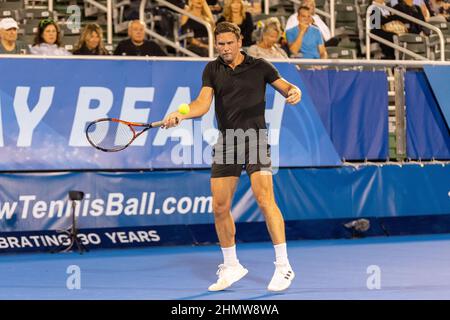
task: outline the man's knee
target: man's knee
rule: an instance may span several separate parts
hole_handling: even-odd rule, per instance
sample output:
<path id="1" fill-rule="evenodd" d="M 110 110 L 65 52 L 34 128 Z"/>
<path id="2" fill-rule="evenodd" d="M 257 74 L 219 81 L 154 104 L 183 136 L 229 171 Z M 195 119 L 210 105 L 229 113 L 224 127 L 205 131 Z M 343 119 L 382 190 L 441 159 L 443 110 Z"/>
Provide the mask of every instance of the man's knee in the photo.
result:
<path id="1" fill-rule="evenodd" d="M 213 201 L 213 211 L 216 217 L 220 218 L 226 216 L 230 214 L 231 208 L 231 203 L 228 201 Z"/>
<path id="2" fill-rule="evenodd" d="M 256 202 L 263 212 L 266 212 L 273 208 L 275 205 L 276 207 L 275 201 L 270 197 L 268 193 L 262 193 L 255 196 Z"/>

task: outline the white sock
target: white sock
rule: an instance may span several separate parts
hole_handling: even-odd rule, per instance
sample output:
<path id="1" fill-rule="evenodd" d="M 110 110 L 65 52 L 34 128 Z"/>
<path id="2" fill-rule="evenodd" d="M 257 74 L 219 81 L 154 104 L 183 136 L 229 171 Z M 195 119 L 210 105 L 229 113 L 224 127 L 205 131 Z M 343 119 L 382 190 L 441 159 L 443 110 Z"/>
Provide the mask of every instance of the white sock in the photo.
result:
<path id="1" fill-rule="evenodd" d="M 280 243 L 282 244 L 274 245 L 274 246 L 276 258 L 276 262 L 278 263 L 285 264 L 289 264 L 287 252 L 287 247 L 286 243 Z"/>
<path id="2" fill-rule="evenodd" d="M 238 264 L 239 263 L 239 259 L 238 261 L 236 251 L 236 246 L 234 244 L 234 246 L 226 248 L 221 248 L 223 254 L 224 260 L 224 264 L 227 266 L 234 266 Z"/>

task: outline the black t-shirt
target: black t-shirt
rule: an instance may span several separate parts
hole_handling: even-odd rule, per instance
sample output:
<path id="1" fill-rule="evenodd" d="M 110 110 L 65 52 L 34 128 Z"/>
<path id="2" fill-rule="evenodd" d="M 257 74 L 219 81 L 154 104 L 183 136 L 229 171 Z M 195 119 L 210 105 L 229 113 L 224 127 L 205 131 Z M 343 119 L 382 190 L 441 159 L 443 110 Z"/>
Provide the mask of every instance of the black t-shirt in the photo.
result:
<path id="1" fill-rule="evenodd" d="M 105 50 L 101 50 L 98 46 L 96 49 L 91 50 L 86 47 L 86 45 L 84 45 L 78 49 L 73 51 L 73 55 L 106 55 L 110 54 Z"/>
<path id="2" fill-rule="evenodd" d="M 265 114 L 265 98 L 266 84 L 269 84 L 280 78 L 279 73 L 272 64 L 263 59 L 258 59 L 242 53 L 245 57 L 243 62 L 237 66 L 234 70 L 223 62 L 222 58 L 219 57 L 215 60 L 208 63 L 203 71 L 202 84 L 205 87 L 210 87 L 214 89 L 216 118 L 219 130 L 224 134 L 226 129 L 256 129 L 254 130 L 266 129 Z"/>
<path id="3" fill-rule="evenodd" d="M 161 48 L 158 44 L 152 41 L 145 40 L 141 46 L 137 46 L 132 43 L 131 39 L 120 41 L 114 52 L 114 55 L 131 56 L 166 56 L 166 54 Z"/>
<path id="4" fill-rule="evenodd" d="M 425 22 L 425 19 L 423 15 L 420 7 L 416 5 L 409 6 L 405 2 L 401 1 L 398 2 L 393 8 L 404 13 L 424 22 Z M 430 34 L 428 29 L 401 17 L 396 17 L 396 20 L 398 20 L 406 24 L 407 25 L 409 25 L 408 30 L 409 33 L 413 33 L 418 34 L 422 31 L 426 34 Z"/>
<path id="5" fill-rule="evenodd" d="M 208 37 L 208 33 L 206 27 L 202 24 L 194 20 L 189 18 L 185 24 L 181 27 L 183 33 L 188 33 L 186 32 L 192 31 L 194 34 L 194 38 L 203 38 L 206 40 Z"/>

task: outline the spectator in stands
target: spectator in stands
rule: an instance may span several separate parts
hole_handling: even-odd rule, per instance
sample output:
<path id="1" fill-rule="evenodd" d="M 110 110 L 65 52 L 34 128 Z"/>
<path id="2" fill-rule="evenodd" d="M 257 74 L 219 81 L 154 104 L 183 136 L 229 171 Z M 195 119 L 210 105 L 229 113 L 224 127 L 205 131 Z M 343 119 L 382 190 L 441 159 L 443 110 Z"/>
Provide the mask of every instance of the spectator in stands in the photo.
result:
<path id="1" fill-rule="evenodd" d="M 103 39 L 103 31 L 99 25 L 95 23 L 93 23 L 85 26 L 85 27 L 81 35 L 78 43 L 75 47 L 73 54 L 76 55 L 107 55 L 109 54 L 105 47 Z"/>
<path id="2" fill-rule="evenodd" d="M 425 18 L 422 11 L 421 7 L 413 3 L 414 0 L 400 0 L 393 8 L 415 18 L 425 22 Z M 425 35 L 429 35 L 430 31 L 426 28 L 401 17 L 397 17 L 396 19 L 404 23 L 408 29 L 408 32 L 411 33 L 420 34 L 422 31 Z"/>
<path id="3" fill-rule="evenodd" d="M 428 21 L 431 15 L 429 3 L 428 5 L 428 0 L 414 0 L 411 2 L 419 7 L 420 7 L 422 13 L 424 17 L 425 21 Z M 390 0 L 390 6 L 393 7 L 399 3 L 399 0 Z"/>
<path id="4" fill-rule="evenodd" d="M 325 59 L 327 58 L 327 54 L 321 33 L 319 29 L 311 24 L 312 20 L 310 8 L 301 5 L 298 10 L 298 24 L 297 26 L 286 31 L 286 36 L 291 54 L 291 57 L 299 57 L 309 59 L 319 59 L 317 58 Z"/>
<path id="5" fill-rule="evenodd" d="M 134 20 L 129 22 L 128 31 L 129 39 L 124 40 L 119 43 L 114 51 L 114 55 L 125 56 L 165 56 L 167 55 L 163 50 L 156 42 L 145 39 L 145 24 L 139 20 Z"/>
<path id="6" fill-rule="evenodd" d="M 16 21 L 12 18 L 5 18 L 0 21 L 0 54 L 28 54 L 29 50 L 27 45 L 17 40 L 17 35 L 18 25 Z"/>
<path id="7" fill-rule="evenodd" d="M 242 44 L 243 47 L 249 47 L 254 43 L 252 37 L 254 26 L 252 16 L 246 9 L 243 0 L 229 0 L 225 3 L 222 16 L 218 19 L 218 23 L 225 21 L 233 23 L 239 26 L 241 33 L 243 37 Z"/>
<path id="8" fill-rule="evenodd" d="M 442 0 L 425 0 L 431 16 L 428 22 L 445 22 L 450 21 L 450 3 L 447 3 Z"/>
<path id="9" fill-rule="evenodd" d="M 61 44 L 60 30 L 54 19 L 47 18 L 40 21 L 38 25 L 38 31 L 35 38 L 33 46 L 30 49 L 31 53 L 35 55 L 41 55 L 62 56 L 71 55 Z"/>
<path id="10" fill-rule="evenodd" d="M 213 15 L 214 14 L 218 14 L 222 12 L 223 10 L 223 9 L 220 4 L 218 0 L 207 0 L 208 5 Z"/>
<path id="11" fill-rule="evenodd" d="M 379 17 L 380 26 L 375 25 L 371 26 L 371 33 L 372 33 L 388 41 L 393 42 L 394 35 L 404 33 L 408 30 L 402 21 L 401 23 L 397 18 L 397 16 L 393 15 L 387 10 L 383 8 L 375 7 L 371 14 L 372 17 Z M 395 59 L 395 51 L 393 48 L 379 42 L 384 58 L 385 59 Z M 374 0 L 373 3 L 378 4 L 385 5 L 385 0 Z M 375 18 L 373 22 L 379 21 Z"/>
<path id="12" fill-rule="evenodd" d="M 301 5 L 310 8 L 313 21 L 312 24 L 319 28 L 325 43 L 325 46 L 337 46 L 339 42 L 339 39 L 335 37 L 331 38 L 331 32 L 329 28 L 326 24 L 316 12 L 316 5 L 315 0 L 304 0 Z M 285 31 L 294 27 L 298 26 L 298 13 L 296 12 L 289 17 L 286 23 Z"/>
<path id="13" fill-rule="evenodd" d="M 278 43 L 282 33 L 281 25 L 279 21 L 275 16 L 266 20 L 262 22 L 260 39 L 256 44 L 251 46 L 248 50 L 248 54 L 254 57 L 260 58 L 273 59 L 281 59 L 288 58 L 288 56 L 284 50 L 280 47 Z"/>
<path id="14" fill-rule="evenodd" d="M 181 28 L 183 33 L 188 33 L 193 32 L 193 37 L 188 39 L 188 44 L 187 49 L 201 56 L 208 56 L 208 52 L 209 48 L 208 43 L 208 33 L 206 27 L 202 24 L 192 19 L 185 15 L 181 16 Z M 188 5 L 185 10 L 209 24 L 213 30 L 215 25 L 213 16 L 206 0 L 190 0 Z"/>

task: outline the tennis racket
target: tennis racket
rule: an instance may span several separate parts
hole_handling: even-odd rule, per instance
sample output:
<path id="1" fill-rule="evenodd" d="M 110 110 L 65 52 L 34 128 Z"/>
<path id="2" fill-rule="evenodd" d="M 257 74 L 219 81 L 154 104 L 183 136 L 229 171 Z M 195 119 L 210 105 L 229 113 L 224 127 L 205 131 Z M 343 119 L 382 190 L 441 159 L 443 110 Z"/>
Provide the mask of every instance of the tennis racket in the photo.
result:
<path id="1" fill-rule="evenodd" d="M 132 142 L 145 132 L 152 128 L 161 127 L 164 123 L 164 121 L 159 121 L 151 123 L 144 123 L 130 122 L 114 118 L 103 118 L 90 122 L 85 131 L 88 142 L 96 149 L 106 152 L 115 152 L 123 150 L 133 143 Z"/>

